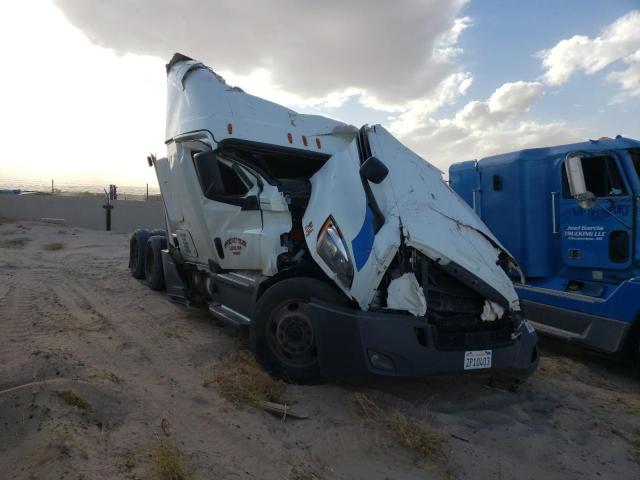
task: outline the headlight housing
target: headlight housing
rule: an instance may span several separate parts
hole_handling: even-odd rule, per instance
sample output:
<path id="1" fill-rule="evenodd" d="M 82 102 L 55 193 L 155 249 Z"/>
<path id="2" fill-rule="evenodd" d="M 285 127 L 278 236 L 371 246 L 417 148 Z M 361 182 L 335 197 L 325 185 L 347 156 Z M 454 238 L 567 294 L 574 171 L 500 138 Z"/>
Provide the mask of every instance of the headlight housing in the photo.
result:
<path id="1" fill-rule="evenodd" d="M 354 274 L 353 265 L 346 245 L 338 227 L 332 217 L 330 216 L 323 225 L 319 233 L 316 248 L 318 254 L 328 266 L 336 275 L 339 282 L 346 288 L 350 288 L 352 283 Z"/>

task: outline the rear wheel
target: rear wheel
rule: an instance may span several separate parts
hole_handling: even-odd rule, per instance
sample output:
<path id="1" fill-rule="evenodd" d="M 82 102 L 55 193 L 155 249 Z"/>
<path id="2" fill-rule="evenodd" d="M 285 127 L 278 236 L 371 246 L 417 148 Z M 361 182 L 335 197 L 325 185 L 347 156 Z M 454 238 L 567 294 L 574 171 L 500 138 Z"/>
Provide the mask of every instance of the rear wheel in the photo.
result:
<path id="1" fill-rule="evenodd" d="M 145 229 L 137 229 L 132 235 L 130 239 L 130 247 L 129 268 L 133 277 L 139 279 L 145 279 L 145 252 L 148 238 L 150 237 L 150 232 Z"/>
<path id="2" fill-rule="evenodd" d="M 148 286 L 153 290 L 161 290 L 165 288 L 164 272 L 162 262 L 162 256 L 161 251 L 166 248 L 167 244 L 166 238 L 161 236 L 152 236 L 147 239 L 145 258 L 145 279 Z"/>
<path id="3" fill-rule="evenodd" d="M 344 296 L 319 279 L 301 277 L 283 280 L 269 288 L 258 301 L 251 324 L 251 343 L 258 361 L 270 372 L 290 383 L 312 384 L 321 381 L 318 357 L 309 304 L 311 297 L 328 303 L 340 304 L 345 302 Z"/>

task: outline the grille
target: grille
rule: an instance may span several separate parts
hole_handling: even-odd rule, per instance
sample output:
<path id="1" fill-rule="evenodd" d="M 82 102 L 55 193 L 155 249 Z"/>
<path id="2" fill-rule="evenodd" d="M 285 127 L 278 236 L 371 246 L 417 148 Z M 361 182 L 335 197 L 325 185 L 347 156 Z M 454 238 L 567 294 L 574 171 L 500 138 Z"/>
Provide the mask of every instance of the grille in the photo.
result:
<path id="1" fill-rule="evenodd" d="M 511 343 L 511 337 L 508 326 L 504 325 L 501 329 L 497 330 L 466 331 L 462 332 L 450 331 L 443 331 L 441 328 L 435 327 L 436 335 L 435 334 L 436 346 L 440 350 L 476 349 L 494 348 Z"/>

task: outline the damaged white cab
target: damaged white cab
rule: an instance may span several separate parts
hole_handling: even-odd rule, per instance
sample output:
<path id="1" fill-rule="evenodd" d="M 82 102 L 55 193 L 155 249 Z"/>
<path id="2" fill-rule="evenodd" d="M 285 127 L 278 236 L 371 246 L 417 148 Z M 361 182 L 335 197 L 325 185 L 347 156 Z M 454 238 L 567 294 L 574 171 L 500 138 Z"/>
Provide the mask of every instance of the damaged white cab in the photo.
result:
<path id="1" fill-rule="evenodd" d="M 249 328 L 256 357 L 271 371 L 291 381 L 312 382 L 323 376 L 362 374 L 417 376 L 473 370 L 507 370 L 524 377 L 537 367 L 537 337 L 521 314 L 518 299 L 506 271 L 518 268 L 513 259 L 470 208 L 446 184 L 438 170 L 403 145 L 381 126 L 356 128 L 325 117 L 302 115 L 227 85 L 222 78 L 197 61 L 177 54 L 167 67 L 169 82 L 167 125 L 168 158 L 150 158 L 158 176 L 166 213 L 167 232 L 136 231 L 131 240 L 131 270 L 154 288 L 165 288 L 174 300 L 206 303 L 213 314 L 234 326 Z"/>

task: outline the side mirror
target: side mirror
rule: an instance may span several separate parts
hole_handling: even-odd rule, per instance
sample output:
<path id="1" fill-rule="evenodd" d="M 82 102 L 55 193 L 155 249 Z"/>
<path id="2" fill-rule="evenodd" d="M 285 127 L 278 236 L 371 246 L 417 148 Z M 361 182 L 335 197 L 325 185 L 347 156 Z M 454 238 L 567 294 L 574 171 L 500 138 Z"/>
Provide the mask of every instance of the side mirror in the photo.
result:
<path id="1" fill-rule="evenodd" d="M 565 168 L 571 196 L 575 199 L 582 208 L 589 209 L 593 207 L 596 202 L 596 198 L 594 194 L 587 190 L 582 165 L 582 159 L 578 156 L 571 156 L 566 158 L 565 163 Z"/>
<path id="2" fill-rule="evenodd" d="M 196 153 L 193 158 L 196 171 L 203 193 L 208 198 L 215 195 L 221 195 L 225 193 L 224 185 L 222 179 L 218 159 L 215 153 L 209 150 L 209 151 Z"/>
<path id="3" fill-rule="evenodd" d="M 375 157 L 371 156 L 362 164 L 359 171 L 361 176 L 366 179 L 376 184 L 381 183 L 387 176 L 389 171 L 382 161 Z"/>

